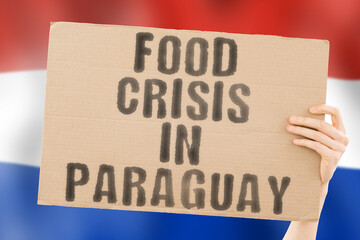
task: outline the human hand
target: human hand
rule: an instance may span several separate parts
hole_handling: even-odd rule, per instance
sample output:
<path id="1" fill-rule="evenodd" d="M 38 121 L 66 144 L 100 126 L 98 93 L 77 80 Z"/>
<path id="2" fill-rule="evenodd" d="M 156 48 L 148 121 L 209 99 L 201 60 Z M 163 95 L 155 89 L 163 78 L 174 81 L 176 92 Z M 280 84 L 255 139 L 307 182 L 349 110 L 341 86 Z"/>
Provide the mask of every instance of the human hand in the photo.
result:
<path id="1" fill-rule="evenodd" d="M 307 147 L 316 151 L 321 156 L 320 169 L 321 182 L 322 182 L 320 191 L 320 212 L 323 205 L 327 194 L 328 184 L 336 169 L 337 165 L 349 142 L 349 140 L 346 136 L 345 128 L 339 110 L 334 107 L 326 105 L 316 105 L 309 109 L 310 113 L 315 114 L 331 114 L 332 125 L 324 121 L 307 117 L 295 116 L 291 116 L 289 119 L 290 124 L 286 127 L 289 132 L 306 138 L 296 138 L 292 140 L 295 145 Z M 304 221 L 292 221 L 283 239 L 315 239 L 317 230 L 318 221 L 314 222 Z"/>
<path id="2" fill-rule="evenodd" d="M 336 170 L 337 165 L 349 142 L 340 112 L 337 108 L 326 105 L 316 105 L 308 109 L 311 114 L 331 114 L 332 125 L 322 120 L 298 116 L 292 116 L 288 119 L 290 123 L 287 127 L 288 132 L 305 137 L 307 138 L 296 138 L 292 140 L 295 145 L 307 147 L 316 151 L 321 156 L 320 169 L 320 173 L 322 185 L 327 185 Z"/>

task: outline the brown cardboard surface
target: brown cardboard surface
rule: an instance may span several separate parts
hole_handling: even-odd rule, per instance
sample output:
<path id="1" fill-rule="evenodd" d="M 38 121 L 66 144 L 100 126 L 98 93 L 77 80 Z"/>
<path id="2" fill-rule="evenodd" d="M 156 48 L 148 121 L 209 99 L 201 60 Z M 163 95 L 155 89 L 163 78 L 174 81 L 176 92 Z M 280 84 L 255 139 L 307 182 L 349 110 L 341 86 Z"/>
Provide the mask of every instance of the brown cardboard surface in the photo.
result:
<path id="1" fill-rule="evenodd" d="M 307 110 L 312 105 L 325 103 L 329 45 L 328 41 L 259 35 L 250 35 L 134 27 L 57 22 L 51 25 L 48 58 L 44 130 L 38 200 L 38 204 L 194 214 L 290 220 L 318 220 L 320 179 L 319 172 L 319 156 L 311 150 L 293 145 L 291 141 L 295 136 L 288 134 L 286 128 L 290 114 L 310 116 Z M 237 45 L 236 71 L 228 76 L 213 76 L 215 38 L 232 39 Z M 198 126 L 201 130 L 198 164 L 190 164 L 185 142 L 182 165 L 175 162 L 176 131 L 179 125 L 186 127 L 188 134 L 188 144 L 192 144 L 192 126 Z M 186 72 L 186 59 L 188 42 L 194 38 L 206 39 L 208 56 L 206 72 L 199 76 L 194 76 Z M 166 93 L 162 97 L 167 112 L 157 119 L 158 101 L 153 100 L 152 116 L 144 115 L 144 106 L 150 103 L 144 97 L 145 79 L 158 79 L 166 84 Z M 175 36 L 180 42 L 179 68 L 176 73 L 167 74 L 158 70 L 159 61 L 167 62 L 162 69 L 172 69 L 173 45 L 169 43 L 165 44 L 167 51 L 165 57 L 159 60 L 159 45 L 164 36 Z M 131 167 L 142 168 L 147 176 L 141 185 L 145 193 L 144 203 L 137 203 L 138 188 L 132 187 L 131 204 L 125 204 L 129 196 L 124 191 L 126 184 L 140 180 L 136 173 L 126 180 L 125 169 Z M 145 40 L 145 48 L 151 49 L 151 53 L 144 56 L 144 70 L 134 71 L 137 33 L 153 33 L 153 40 Z M 136 111 L 128 114 L 122 113 L 118 107 L 119 98 L 124 96 L 119 90 L 119 82 L 127 77 L 134 78 L 138 84 L 138 91 L 129 84 L 125 86 L 125 108 L 129 108 L 131 99 L 137 99 Z M 190 85 L 200 80 L 209 88 L 201 92 L 199 86 L 192 89 L 207 103 L 206 119 L 192 120 L 187 111 L 193 107 L 194 115 L 199 115 L 199 98 L 188 92 Z M 274 208 L 274 194 L 270 186 L 269 177 L 277 180 L 278 190 L 284 178 L 289 178 L 290 182 L 282 196 L 282 205 L 280 214 Z M 168 123 L 171 127 L 169 161 L 160 162 L 163 123 Z M 213 121 L 215 83 L 223 86 L 222 105 L 222 120 Z M 173 96 L 181 96 L 181 117 L 172 117 Z M 80 169 L 75 169 L 72 176 L 68 167 L 74 162 L 87 165 L 89 175 L 88 181 Z M 195 43 L 194 48 L 194 72 L 200 68 L 200 43 Z M 226 70 L 230 56 L 228 44 L 223 44 L 222 71 Z M 246 106 L 248 106 L 248 119 L 235 123 L 228 118 L 228 108 L 233 110 L 237 118 L 246 116 Z M 197 182 L 195 174 L 187 181 L 183 179 L 185 172 L 195 168 L 204 179 Z M 224 177 L 226 173 L 228 178 L 226 186 L 230 190 L 233 183 L 230 199 L 224 205 Z M 182 79 L 182 95 L 173 89 L 174 79 Z M 160 190 L 155 187 L 156 177 L 159 172 L 171 173 L 171 179 L 158 175 Z M 229 89 L 236 84 L 244 84 L 235 93 L 235 98 L 230 98 Z M 71 189 L 71 183 L 75 184 L 73 199 L 66 197 L 67 190 Z M 107 165 L 108 172 L 99 175 L 100 165 Z M 238 208 L 240 199 L 245 200 L 245 209 Z M 94 198 L 97 184 L 101 200 Z M 217 176 L 220 177 L 218 194 L 215 190 Z M 256 197 L 258 192 L 258 208 L 251 205 Z M 246 184 L 242 181 L 250 176 L 253 181 Z M 154 84 L 153 95 L 160 90 Z M 163 199 L 166 193 L 173 201 Z M 103 175 L 103 186 L 99 184 Z M 245 103 L 239 106 L 239 99 Z M 109 197 L 109 191 L 116 195 Z M 160 202 L 154 198 L 154 191 Z M 187 205 L 186 201 L 197 204 Z M 250 90 L 248 95 L 244 85 Z M 199 192 L 204 192 L 204 199 Z"/>

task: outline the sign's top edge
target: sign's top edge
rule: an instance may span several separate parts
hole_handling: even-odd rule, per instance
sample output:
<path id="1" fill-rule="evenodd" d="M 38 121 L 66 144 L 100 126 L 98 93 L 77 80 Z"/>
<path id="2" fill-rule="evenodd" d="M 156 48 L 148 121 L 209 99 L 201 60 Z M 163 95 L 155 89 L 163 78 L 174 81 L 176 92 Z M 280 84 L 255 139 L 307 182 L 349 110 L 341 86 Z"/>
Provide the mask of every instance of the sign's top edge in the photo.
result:
<path id="1" fill-rule="evenodd" d="M 180 29 L 174 29 L 166 28 L 154 27 L 138 26 L 114 24 L 105 24 L 93 23 L 77 22 L 59 21 L 57 22 L 50 22 L 50 28 L 51 28 L 55 27 L 55 25 L 63 24 L 70 25 L 85 25 L 101 27 L 106 27 L 115 28 L 119 27 L 128 28 L 137 28 L 142 29 L 144 28 L 156 30 L 161 30 L 182 31 L 188 31 L 204 33 L 223 33 L 227 34 L 244 35 L 259 36 L 263 37 L 276 38 L 281 38 L 287 40 L 294 40 L 315 41 L 319 41 L 324 43 L 328 45 L 330 44 L 329 40 L 325 39 L 302 38 L 298 37 L 290 37 L 277 35 L 261 34 L 254 34 L 227 32 L 203 30 Z"/>

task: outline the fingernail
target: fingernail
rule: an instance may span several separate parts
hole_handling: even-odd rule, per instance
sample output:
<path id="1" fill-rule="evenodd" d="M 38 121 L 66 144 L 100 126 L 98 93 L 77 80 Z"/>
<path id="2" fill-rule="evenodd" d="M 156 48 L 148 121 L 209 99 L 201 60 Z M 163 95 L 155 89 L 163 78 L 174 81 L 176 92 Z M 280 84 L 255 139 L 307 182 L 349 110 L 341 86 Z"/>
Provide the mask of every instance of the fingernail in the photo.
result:
<path id="1" fill-rule="evenodd" d="M 290 130 L 292 130 L 294 127 L 295 126 L 289 125 L 286 127 Z"/>
<path id="2" fill-rule="evenodd" d="M 291 116 L 289 120 L 292 122 L 295 122 L 296 120 L 296 116 Z"/>
<path id="3" fill-rule="evenodd" d="M 316 111 L 316 107 L 312 107 L 308 110 L 311 112 L 315 112 Z"/>
<path id="4" fill-rule="evenodd" d="M 297 143 L 298 141 L 299 140 L 295 138 L 294 140 L 293 138 L 293 143 Z"/>

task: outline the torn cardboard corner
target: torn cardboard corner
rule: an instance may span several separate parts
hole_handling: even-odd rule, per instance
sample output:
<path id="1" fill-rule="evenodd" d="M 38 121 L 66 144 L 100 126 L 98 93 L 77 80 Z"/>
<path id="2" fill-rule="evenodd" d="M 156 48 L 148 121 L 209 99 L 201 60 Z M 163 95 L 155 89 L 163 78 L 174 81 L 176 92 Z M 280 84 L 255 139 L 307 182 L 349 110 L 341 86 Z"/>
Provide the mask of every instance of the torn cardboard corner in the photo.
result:
<path id="1" fill-rule="evenodd" d="M 318 155 L 311 150 L 293 145 L 291 141 L 293 137 L 285 131 L 290 114 L 310 116 L 307 110 L 312 105 L 325 103 L 329 45 L 327 41 L 258 35 L 249 35 L 208 32 L 58 22 L 51 25 L 48 58 L 45 117 L 38 204 L 162 212 L 290 220 L 316 220 L 319 216 L 319 196 L 320 184 Z"/>

